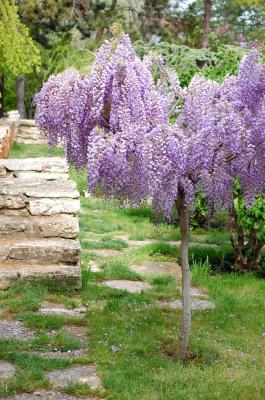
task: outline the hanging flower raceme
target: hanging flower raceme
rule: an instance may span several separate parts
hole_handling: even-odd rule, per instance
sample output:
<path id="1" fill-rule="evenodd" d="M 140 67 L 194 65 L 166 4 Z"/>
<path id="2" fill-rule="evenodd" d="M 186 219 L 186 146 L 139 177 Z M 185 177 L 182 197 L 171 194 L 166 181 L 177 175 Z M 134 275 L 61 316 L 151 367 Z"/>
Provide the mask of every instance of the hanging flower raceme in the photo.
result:
<path id="1" fill-rule="evenodd" d="M 155 208 L 161 208 L 169 217 L 178 196 L 178 191 L 180 187 L 185 193 L 186 204 L 192 205 L 197 192 L 203 189 L 211 202 L 216 205 L 231 207 L 233 200 L 233 189 L 235 179 L 239 179 L 246 199 L 251 203 L 259 192 L 264 192 L 265 182 L 265 66 L 258 61 L 258 55 L 255 51 L 243 59 L 240 65 L 238 76 L 228 77 L 221 85 L 199 76 L 194 77 L 186 91 L 180 94 L 183 104 L 182 109 L 174 124 L 157 126 L 147 137 L 147 141 L 144 152 L 149 168 L 149 179 L 152 183 L 152 194 Z"/>
<path id="2" fill-rule="evenodd" d="M 88 164 L 88 173 L 89 191 L 94 190 L 96 186 L 103 185 L 106 196 L 115 196 L 124 201 L 129 200 L 137 204 L 150 193 L 146 173 L 147 169 L 142 154 L 146 134 L 162 123 L 169 123 L 168 114 L 170 103 L 168 96 L 156 89 L 151 72 L 151 63 L 149 57 L 142 60 L 137 57 L 132 46 L 128 35 L 121 33 L 116 38 L 103 44 L 97 53 L 90 77 L 81 78 L 76 71 L 71 69 L 55 77 L 51 77 L 36 97 L 36 120 L 41 129 L 48 135 L 50 144 L 55 145 L 60 138 L 63 142 L 68 161 L 76 167 L 82 167 Z"/>
<path id="3" fill-rule="evenodd" d="M 44 134 L 47 135 L 50 145 L 55 146 L 59 141 L 63 141 L 65 153 L 70 163 L 79 169 L 87 165 L 87 148 L 89 135 L 93 122 L 90 116 L 91 88 L 91 81 L 86 77 L 82 79 L 77 71 L 73 69 L 69 69 L 64 72 L 56 76 L 51 76 L 47 82 L 43 86 L 41 90 L 37 95 L 35 99 L 36 106 L 36 122 Z"/>
<path id="4" fill-rule="evenodd" d="M 119 31 L 114 39 L 103 44 L 97 53 L 90 76 L 81 77 L 73 68 L 50 78 L 36 97 L 36 122 L 48 136 L 50 144 L 54 145 L 62 139 L 68 161 L 77 168 L 88 167 L 89 190 L 93 191 L 98 185 L 102 186 L 106 195 L 137 204 L 146 197 L 152 195 L 155 209 L 160 208 L 169 216 L 178 196 L 179 189 L 184 190 L 187 204 L 192 204 L 197 192 L 202 189 L 213 203 L 229 207 L 233 200 L 233 185 L 235 179 L 239 179 L 245 195 L 249 202 L 253 201 L 258 192 L 264 190 L 265 146 L 265 70 L 264 65 L 259 63 L 257 51 L 252 52 L 241 61 L 238 76 L 228 77 L 221 85 L 199 76 L 194 77 L 188 88 L 182 91 L 176 74 L 165 67 L 161 58 L 156 58 L 155 62 L 159 77 L 155 82 L 152 76 L 152 59 L 147 57 L 142 60 L 136 56 L 128 36 Z"/>

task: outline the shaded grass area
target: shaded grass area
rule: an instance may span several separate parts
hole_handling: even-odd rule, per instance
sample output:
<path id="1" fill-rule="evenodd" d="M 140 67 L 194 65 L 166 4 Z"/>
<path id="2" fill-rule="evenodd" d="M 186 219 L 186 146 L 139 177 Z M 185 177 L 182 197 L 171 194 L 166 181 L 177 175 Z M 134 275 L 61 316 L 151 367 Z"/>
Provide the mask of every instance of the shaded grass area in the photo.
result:
<path id="1" fill-rule="evenodd" d="M 46 145 L 30 145 L 14 142 L 12 146 L 9 154 L 9 158 L 29 158 L 34 157 L 32 158 L 38 157 L 63 156 L 63 149 L 61 148 L 57 148 L 51 149 Z"/>
<path id="2" fill-rule="evenodd" d="M 35 337 L 27 341 L 0 340 L 0 358 L 17 364 L 17 372 L 14 380 L 0 383 L 0 397 L 5 397 L 14 393 L 49 387 L 49 383 L 45 377 L 45 371 L 65 368 L 72 364 L 71 360 L 46 359 L 30 354 L 30 350 L 49 350 L 56 347 L 63 351 L 80 347 L 80 343 L 63 332 L 63 325 L 67 323 L 88 325 L 88 358 L 82 362 L 95 362 L 106 391 L 104 398 L 111 400 L 254 400 L 263 400 L 265 396 L 265 326 L 264 319 L 265 297 L 265 281 L 257 278 L 253 275 L 220 274 L 210 275 L 207 268 L 209 264 L 217 270 L 229 269 L 232 262 L 231 250 L 225 232 L 221 230 L 193 231 L 191 240 L 205 246 L 191 246 L 190 258 L 193 265 L 193 285 L 204 288 L 217 307 L 213 310 L 192 313 L 192 324 L 191 351 L 194 356 L 192 361 L 183 366 L 176 358 L 176 342 L 180 331 L 181 315 L 180 311 L 158 308 L 157 300 L 173 300 L 181 297 L 175 278 L 167 276 L 144 277 L 130 270 L 130 264 L 151 260 L 172 261 L 179 258 L 179 248 L 165 242 L 179 239 L 179 227 L 160 223 L 153 225 L 153 216 L 147 204 L 137 210 L 120 208 L 116 203 L 96 198 L 81 198 L 82 210 L 80 218 L 80 235 L 82 247 L 83 288 L 78 293 L 66 287 L 50 282 L 38 282 L 15 284 L 7 291 L 0 291 L 0 305 L 6 318 L 19 318 L 35 332 Z M 87 316 L 81 320 L 68 320 L 64 317 L 41 316 L 36 313 L 42 300 L 57 302 L 71 308 L 82 304 L 88 307 Z M 148 280 L 153 286 L 151 290 L 137 294 L 112 289 L 98 284 L 104 279 Z M 90 388 L 82 384 L 71 384 L 65 390 L 82 398 L 92 393 Z M 105 257 L 93 255 L 93 249 L 118 249 L 118 255 Z M 80 192 L 86 188 L 85 174 L 70 173 L 77 182 Z M 129 240 L 142 240 L 147 239 L 155 239 L 158 243 L 149 243 L 139 247 L 128 247 Z M 90 272 L 91 259 L 102 268 L 101 273 Z M 207 244 L 222 245 L 214 248 Z"/>

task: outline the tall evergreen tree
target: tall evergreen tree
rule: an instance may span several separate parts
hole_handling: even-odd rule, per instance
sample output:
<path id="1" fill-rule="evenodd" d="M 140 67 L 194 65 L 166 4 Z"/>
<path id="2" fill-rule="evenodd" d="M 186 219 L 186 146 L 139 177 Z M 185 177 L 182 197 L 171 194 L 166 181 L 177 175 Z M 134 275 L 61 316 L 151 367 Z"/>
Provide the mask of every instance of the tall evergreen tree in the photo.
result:
<path id="1" fill-rule="evenodd" d="M 30 72 L 34 65 L 38 65 L 40 63 L 39 52 L 31 37 L 30 37 L 28 28 L 21 22 L 18 13 L 18 9 L 14 0 L 1 0 L 0 5 L 0 86 L 1 98 L 0 117 L 3 116 L 4 110 L 4 75 L 10 75 L 14 77 Z"/>

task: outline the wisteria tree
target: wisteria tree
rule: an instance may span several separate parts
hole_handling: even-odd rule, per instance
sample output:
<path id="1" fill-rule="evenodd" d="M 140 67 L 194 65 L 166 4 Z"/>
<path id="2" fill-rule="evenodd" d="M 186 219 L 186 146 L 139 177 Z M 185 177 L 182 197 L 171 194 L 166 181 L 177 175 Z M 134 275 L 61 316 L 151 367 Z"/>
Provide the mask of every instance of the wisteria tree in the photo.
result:
<path id="1" fill-rule="evenodd" d="M 38 125 L 48 136 L 51 145 L 55 145 L 60 138 L 63 142 L 68 161 L 77 168 L 88 167 L 88 187 L 91 192 L 100 184 L 106 196 L 117 198 L 122 204 L 129 203 L 135 206 L 152 196 L 154 211 L 162 210 L 169 219 L 173 209 L 177 209 L 180 221 L 181 239 L 182 291 L 183 295 L 182 330 L 180 338 L 179 357 L 183 360 L 187 359 L 191 322 L 189 247 L 189 213 L 193 206 L 196 194 L 203 189 L 211 206 L 233 208 L 233 190 L 235 179 L 240 182 L 242 192 L 249 205 L 265 187 L 264 167 L 265 141 L 264 117 L 265 107 L 265 69 L 258 61 L 258 53 L 254 52 L 243 60 L 238 77 L 228 77 L 221 86 L 197 75 L 186 90 L 182 90 L 176 75 L 165 67 L 161 59 L 156 59 L 155 64 L 160 76 L 155 82 L 152 76 L 152 61 L 149 57 L 141 60 L 136 56 L 129 39 L 116 25 L 113 29 L 114 39 L 104 44 L 98 51 L 91 75 L 81 78 L 75 70 L 69 70 L 59 76 L 50 78 L 36 98 L 37 109 L 36 118 Z"/>

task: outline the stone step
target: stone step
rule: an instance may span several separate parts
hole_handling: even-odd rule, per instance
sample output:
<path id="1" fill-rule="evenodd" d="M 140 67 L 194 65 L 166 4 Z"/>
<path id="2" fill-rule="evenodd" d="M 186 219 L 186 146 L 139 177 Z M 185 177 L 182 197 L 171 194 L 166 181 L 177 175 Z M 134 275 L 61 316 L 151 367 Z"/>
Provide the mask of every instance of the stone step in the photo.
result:
<path id="1" fill-rule="evenodd" d="M 73 265 L 61 264 L 35 264 L 31 265 L 26 263 L 20 263 L 10 262 L 6 263 L 0 262 L 0 289 L 6 289 L 10 286 L 13 281 L 23 280 L 42 279 L 53 279 L 59 282 L 66 283 L 76 288 L 81 288 L 81 272 L 79 263 Z"/>
<path id="2" fill-rule="evenodd" d="M 1 215 L 0 222 L 0 238 L 22 237 L 33 238 L 60 238 L 73 239 L 78 237 L 79 229 L 78 218 L 74 216 L 64 214 L 66 215 L 40 216 L 35 217 L 29 215 L 28 217 L 10 216 Z"/>
<path id="3" fill-rule="evenodd" d="M 24 216 L 31 214 L 32 215 L 74 214 L 75 215 L 79 214 L 80 210 L 80 206 L 79 193 L 74 182 L 66 180 L 52 181 L 45 181 L 33 179 L 27 180 L 28 179 L 9 178 L 0 179 L 0 214 L 9 215 L 13 214 Z M 13 213 L 13 211 L 17 210 L 17 212 Z"/>
<path id="4" fill-rule="evenodd" d="M 76 183 L 72 181 L 65 181 L 63 180 L 55 182 L 53 181 L 43 181 L 37 179 L 33 180 L 25 178 L 6 178 L 4 179 L 0 179 L 0 195 L 18 195 L 22 194 L 28 197 L 53 197 L 58 198 L 62 197 L 69 198 L 79 198 L 79 193 L 76 188 Z"/>
<path id="5" fill-rule="evenodd" d="M 72 264 L 70 265 L 78 264 L 80 260 L 80 245 L 78 241 L 70 239 L 53 238 L 41 239 L 25 239 L 21 237 L 12 238 L 0 239 L 0 262 L 3 263 L 17 262 L 15 263 L 38 264 Z"/>
<path id="6" fill-rule="evenodd" d="M 69 167 L 68 167 L 65 159 L 60 157 L 38 157 L 40 158 L 20 159 L 14 159 L 0 160 L 0 178 L 9 177 L 13 177 L 29 179 L 47 180 L 51 180 L 62 179 L 66 180 L 69 178 L 68 173 Z"/>
<path id="7" fill-rule="evenodd" d="M 47 172 L 56 172 L 67 173 L 69 168 L 68 167 L 65 158 L 61 157 L 36 157 L 38 158 L 18 159 L 0 159 L 0 167 L 6 169 L 10 172 L 26 171 Z"/>

